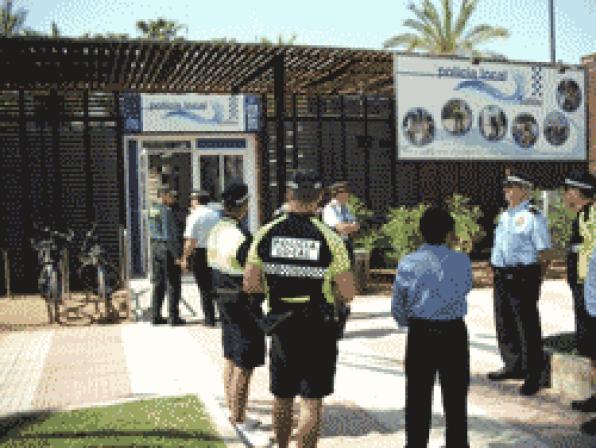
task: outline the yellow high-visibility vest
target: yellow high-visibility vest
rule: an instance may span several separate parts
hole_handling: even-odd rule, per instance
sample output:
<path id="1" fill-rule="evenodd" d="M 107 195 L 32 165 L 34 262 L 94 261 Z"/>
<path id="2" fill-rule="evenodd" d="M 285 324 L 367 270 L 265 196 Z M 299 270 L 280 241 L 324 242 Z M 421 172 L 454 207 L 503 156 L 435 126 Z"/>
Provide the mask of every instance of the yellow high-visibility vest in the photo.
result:
<path id="1" fill-rule="evenodd" d="M 583 241 L 578 254 L 578 281 L 583 282 L 587 276 L 588 268 L 588 263 L 590 255 L 596 246 L 596 204 L 592 204 L 590 209 L 589 218 L 587 218 L 585 212 L 580 212 L 578 219 L 579 225 L 579 231 Z"/>

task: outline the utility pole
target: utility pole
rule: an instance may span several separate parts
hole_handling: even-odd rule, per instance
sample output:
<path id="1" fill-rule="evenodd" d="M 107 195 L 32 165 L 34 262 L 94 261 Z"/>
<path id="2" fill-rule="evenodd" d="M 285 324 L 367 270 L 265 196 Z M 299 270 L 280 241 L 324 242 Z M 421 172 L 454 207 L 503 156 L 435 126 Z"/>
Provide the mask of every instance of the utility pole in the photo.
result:
<path id="1" fill-rule="evenodd" d="M 556 64 L 556 51 L 555 28 L 554 4 L 554 0 L 549 0 L 549 17 L 550 39 L 550 54 L 551 64 Z M 543 212 L 548 219 L 549 203 L 550 195 L 548 191 L 542 191 L 543 207 Z"/>

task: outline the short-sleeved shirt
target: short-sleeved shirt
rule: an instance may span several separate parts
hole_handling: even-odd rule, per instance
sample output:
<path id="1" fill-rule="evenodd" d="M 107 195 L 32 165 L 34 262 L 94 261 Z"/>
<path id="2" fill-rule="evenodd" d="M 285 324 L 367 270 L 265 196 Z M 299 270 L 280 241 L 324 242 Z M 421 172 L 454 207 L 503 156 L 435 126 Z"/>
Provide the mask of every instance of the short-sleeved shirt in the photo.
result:
<path id="1" fill-rule="evenodd" d="M 472 272 L 470 259 L 466 254 L 452 250 L 444 245 L 434 245 L 424 244 L 418 250 L 403 257 L 399 263 L 393 287 L 392 302 L 392 315 L 400 326 L 407 326 L 409 318 L 443 321 L 463 318 L 467 311 L 466 297 L 472 288 Z"/>
<path id="2" fill-rule="evenodd" d="M 207 238 L 210 231 L 220 219 L 220 214 L 204 205 L 200 205 L 192 211 L 187 217 L 184 235 L 185 238 L 191 238 L 196 240 L 198 248 L 207 248 Z"/>
<path id="3" fill-rule="evenodd" d="M 529 201 L 525 201 L 515 207 L 508 209 L 500 215 L 495 234 L 491 258 L 492 265 L 496 267 L 508 267 L 538 263 L 538 252 L 551 247 L 551 241 L 546 219 Z"/>
<path id="4" fill-rule="evenodd" d="M 586 307 L 587 311 L 591 316 L 596 317 L 596 246 L 592 251 L 589 261 L 587 274 L 584 286 L 584 295 Z"/>
<path id="5" fill-rule="evenodd" d="M 324 223 L 333 229 L 339 224 L 346 223 L 354 223 L 356 222 L 355 218 L 349 211 L 346 205 L 343 205 L 336 200 L 337 199 L 332 199 L 323 209 L 322 215 L 322 219 Z M 347 236 L 342 235 L 343 240 L 347 238 Z"/>
<path id="6" fill-rule="evenodd" d="M 305 215 L 291 212 L 276 219 L 259 230 L 255 236 L 249 251 L 247 263 L 259 266 L 264 274 L 264 287 L 271 309 L 276 312 L 294 308 L 301 305 L 332 304 L 334 300 L 332 284 L 334 277 L 350 270 L 350 263 L 345 245 L 338 235 L 312 215 Z"/>

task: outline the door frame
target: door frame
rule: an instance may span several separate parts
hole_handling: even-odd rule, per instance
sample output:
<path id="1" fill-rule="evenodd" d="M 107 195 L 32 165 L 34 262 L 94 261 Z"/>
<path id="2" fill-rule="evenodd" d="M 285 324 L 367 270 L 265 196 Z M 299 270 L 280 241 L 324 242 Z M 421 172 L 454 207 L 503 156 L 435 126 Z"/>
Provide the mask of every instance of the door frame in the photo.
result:
<path id="1" fill-rule="evenodd" d="M 189 153 L 191 157 L 191 182 L 192 188 L 199 188 L 200 182 L 199 155 L 243 155 L 243 169 L 244 181 L 249 187 L 249 214 L 248 218 L 250 231 L 254 233 L 259 228 L 259 188 L 257 168 L 257 144 L 255 135 L 248 133 L 189 133 L 165 134 L 143 133 L 123 136 L 123 140 L 126 204 L 126 224 L 128 231 L 126 232 L 127 268 L 128 278 L 132 278 L 132 225 L 137 226 L 140 240 L 142 275 L 147 276 L 149 272 L 149 258 L 146 231 L 143 221 L 145 217 L 147 202 L 147 197 L 142 197 L 142 193 L 146 192 L 146 179 L 140 175 L 147 172 L 147 165 L 141 169 L 141 164 L 147 162 L 145 155 L 149 150 L 143 148 L 143 141 L 191 141 L 190 149 L 173 149 L 165 151 L 172 153 Z M 225 140 L 230 139 L 244 139 L 246 143 L 246 148 L 217 148 L 201 149 L 197 147 L 197 139 Z M 131 207 L 131 170 L 133 162 L 136 181 L 136 201 L 138 205 L 137 216 L 133 219 Z M 136 142 L 135 149 L 135 160 L 131 160 L 130 149 L 131 142 Z M 156 149 L 156 154 L 164 151 Z"/>

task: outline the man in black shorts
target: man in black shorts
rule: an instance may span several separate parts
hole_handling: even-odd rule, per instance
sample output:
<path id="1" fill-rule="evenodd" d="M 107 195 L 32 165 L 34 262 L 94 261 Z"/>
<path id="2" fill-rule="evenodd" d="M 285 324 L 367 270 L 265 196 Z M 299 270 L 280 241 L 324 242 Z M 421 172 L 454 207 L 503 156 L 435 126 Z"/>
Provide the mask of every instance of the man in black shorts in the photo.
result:
<path id="1" fill-rule="evenodd" d="M 275 435 L 279 448 L 285 448 L 289 445 L 294 397 L 299 394 L 302 399 L 297 434 L 298 447 L 315 447 L 318 441 L 323 398 L 333 392 L 337 355 L 338 325 L 334 318 L 334 293 L 338 293 L 347 303 L 354 297 L 355 289 L 347 251 L 341 237 L 314 216 L 322 194 L 322 183 L 314 172 L 297 171 L 288 185 L 292 190 L 288 213 L 267 224 L 258 231 L 250 249 L 244 275 L 244 290 L 248 293 L 267 291 L 270 310 L 268 322 L 278 324 L 272 332 L 270 356 L 270 390 L 274 396 L 273 421 Z"/>
<path id="2" fill-rule="evenodd" d="M 262 318 L 261 303 L 249 298 L 242 290 L 242 281 L 243 269 L 252 238 L 249 232 L 240 225 L 248 210 L 248 189 L 245 184 L 233 183 L 222 194 L 224 201 L 224 216 L 211 230 L 207 240 L 207 257 L 209 266 L 212 270 L 214 292 L 217 296 L 222 324 L 222 341 L 225 360 L 224 369 L 224 387 L 226 402 L 230 410 L 230 421 L 240 432 L 249 431 L 259 426 L 258 420 L 246 418 L 246 411 L 250 379 L 254 368 L 264 364 L 265 348 L 265 336 L 255 320 Z"/>

